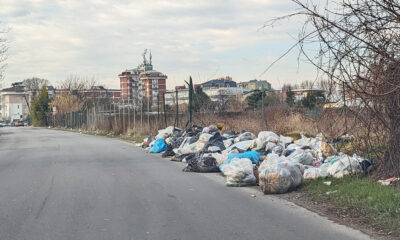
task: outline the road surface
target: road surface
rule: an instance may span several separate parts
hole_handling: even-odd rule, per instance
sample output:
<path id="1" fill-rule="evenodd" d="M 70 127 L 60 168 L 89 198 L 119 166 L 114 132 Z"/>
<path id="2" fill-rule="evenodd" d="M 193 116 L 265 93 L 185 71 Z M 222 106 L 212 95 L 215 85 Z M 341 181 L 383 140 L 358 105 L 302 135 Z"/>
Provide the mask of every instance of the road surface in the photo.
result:
<path id="1" fill-rule="evenodd" d="M 311 212 L 273 196 L 265 196 L 255 188 L 236 188 L 224 186 L 224 178 L 218 174 L 202 174 L 182 172 L 183 164 L 169 161 L 157 155 L 151 155 L 129 143 L 115 139 L 54 130 L 23 127 L 24 128 L 0 128 L 0 240 L 97 240 L 178 239 L 200 240 L 213 239 L 241 240 L 274 239 L 284 240 L 303 239 L 369 239 L 363 233 L 332 222 Z"/>

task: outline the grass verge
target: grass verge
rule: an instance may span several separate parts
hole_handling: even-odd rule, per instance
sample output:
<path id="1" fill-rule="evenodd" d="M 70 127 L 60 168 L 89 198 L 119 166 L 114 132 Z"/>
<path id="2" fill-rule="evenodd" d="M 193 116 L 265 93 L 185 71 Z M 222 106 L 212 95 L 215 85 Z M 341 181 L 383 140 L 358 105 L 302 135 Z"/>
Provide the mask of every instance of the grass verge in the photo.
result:
<path id="1" fill-rule="evenodd" d="M 111 131 L 107 131 L 97 130 L 94 131 L 81 129 L 61 128 L 51 128 L 49 129 L 58 130 L 74 132 L 77 132 L 90 135 L 103 136 L 113 138 L 117 138 L 122 140 L 129 141 L 137 143 L 139 143 L 143 142 L 144 138 L 146 138 L 146 136 L 136 135 L 133 133 L 124 134 L 116 135 Z"/>
<path id="2" fill-rule="evenodd" d="M 355 176 L 349 176 L 341 179 L 328 179 L 306 180 L 300 190 L 308 194 L 312 198 L 317 201 L 323 202 L 348 211 L 363 217 L 369 222 L 367 224 L 376 229 L 381 229 L 395 236 L 400 236 L 400 188 L 391 186 L 383 186 L 378 183 L 366 178 L 362 178 Z M 330 186 L 323 183 L 328 181 L 332 182 Z"/>

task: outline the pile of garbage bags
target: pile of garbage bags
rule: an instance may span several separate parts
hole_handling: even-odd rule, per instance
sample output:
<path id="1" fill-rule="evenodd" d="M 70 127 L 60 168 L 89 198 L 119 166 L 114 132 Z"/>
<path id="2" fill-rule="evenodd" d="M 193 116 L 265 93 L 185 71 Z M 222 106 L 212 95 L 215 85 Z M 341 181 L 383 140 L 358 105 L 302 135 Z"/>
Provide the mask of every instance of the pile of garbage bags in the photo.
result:
<path id="1" fill-rule="evenodd" d="M 321 134 L 314 137 L 302 137 L 295 141 L 290 137 L 278 135 L 270 131 L 261 131 L 256 135 L 247 131 L 236 132 L 227 130 L 224 124 L 220 123 L 204 127 L 193 125 L 182 130 L 172 126 L 159 130 L 157 134 L 150 136 L 144 140 L 141 146 L 153 154 L 162 152 L 162 156 L 172 160 L 187 163 L 182 171 L 191 172 L 221 172 L 226 178 L 226 185 L 239 187 L 258 184 L 263 192 L 267 194 L 284 193 L 298 187 L 306 179 L 311 179 L 331 177 L 338 178 L 351 174 L 365 171 L 372 163 L 368 160 L 356 155 L 350 156 L 343 153 L 338 153 L 332 144 L 328 143 Z"/>

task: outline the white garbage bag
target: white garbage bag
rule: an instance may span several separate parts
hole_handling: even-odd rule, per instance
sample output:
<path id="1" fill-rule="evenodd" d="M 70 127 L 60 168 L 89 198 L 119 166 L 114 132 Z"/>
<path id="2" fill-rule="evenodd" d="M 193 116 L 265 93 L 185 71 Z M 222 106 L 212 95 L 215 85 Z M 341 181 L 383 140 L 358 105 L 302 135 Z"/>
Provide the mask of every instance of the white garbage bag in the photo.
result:
<path id="1" fill-rule="evenodd" d="M 156 139 L 164 138 L 164 139 L 172 135 L 174 130 L 174 126 L 170 126 L 164 129 L 159 130 L 158 133 L 155 138 Z"/>
<path id="2" fill-rule="evenodd" d="M 282 162 L 286 161 L 286 157 L 282 156 L 280 156 L 274 153 L 271 153 L 267 155 L 265 159 L 260 165 L 258 169 L 259 169 L 259 171 L 266 167 L 268 165 L 276 164 Z"/>
<path id="3" fill-rule="evenodd" d="M 226 149 L 228 148 L 234 143 L 234 139 L 232 138 L 224 140 L 223 141 L 224 145 Z"/>
<path id="4" fill-rule="evenodd" d="M 257 139 L 252 140 L 252 142 L 250 146 L 250 149 L 257 151 L 262 149 L 265 148 L 265 147 L 267 143 L 267 142 L 264 141 L 264 142 L 261 140 L 257 138 Z"/>
<path id="5" fill-rule="evenodd" d="M 314 162 L 314 158 L 310 150 L 297 149 L 287 157 L 287 159 L 295 163 L 300 163 L 306 165 L 313 165 Z"/>
<path id="6" fill-rule="evenodd" d="M 260 131 L 258 135 L 258 139 L 259 139 L 264 142 L 272 142 L 277 143 L 280 139 L 280 137 L 276 134 L 274 132 L 268 131 Z"/>
<path id="7" fill-rule="evenodd" d="M 359 172 L 363 172 L 360 164 L 357 159 L 358 158 L 351 157 L 345 154 L 343 154 L 340 159 L 336 161 L 331 165 L 329 167 L 327 171 L 328 174 L 336 178 L 342 178 L 343 176 Z"/>
<path id="8" fill-rule="evenodd" d="M 321 177 L 320 170 L 319 168 L 311 167 L 306 169 L 305 170 L 303 176 L 304 179 L 316 179 Z"/>
<path id="9" fill-rule="evenodd" d="M 199 140 L 198 141 L 205 143 L 207 143 L 213 135 L 211 134 L 206 133 L 202 133 L 199 137 Z"/>
<path id="10" fill-rule="evenodd" d="M 277 144 L 272 142 L 267 142 L 267 143 L 265 147 L 265 151 L 272 151 L 273 148 L 277 146 Z"/>
<path id="11" fill-rule="evenodd" d="M 292 137 L 288 137 L 280 135 L 279 140 L 279 141 L 285 145 L 293 142 L 293 141 Z"/>
<path id="12" fill-rule="evenodd" d="M 229 186 L 241 187 L 242 186 L 254 185 L 256 183 L 256 179 L 253 172 L 253 165 L 250 159 L 244 158 L 238 159 L 240 158 L 233 158 L 229 164 L 224 164 L 222 167 L 222 172 L 226 177 L 226 185 Z"/>
<path id="13" fill-rule="evenodd" d="M 235 138 L 234 142 L 237 143 L 243 141 L 252 140 L 256 138 L 256 137 L 253 133 L 249 132 L 245 132 L 239 135 L 239 136 Z"/>
<path id="14" fill-rule="evenodd" d="M 246 151 L 250 149 L 250 145 L 252 144 L 252 140 L 247 140 L 249 141 L 241 141 L 236 143 L 232 145 L 226 150 L 230 151 L 235 148 L 236 148 L 243 152 L 244 151 Z"/>

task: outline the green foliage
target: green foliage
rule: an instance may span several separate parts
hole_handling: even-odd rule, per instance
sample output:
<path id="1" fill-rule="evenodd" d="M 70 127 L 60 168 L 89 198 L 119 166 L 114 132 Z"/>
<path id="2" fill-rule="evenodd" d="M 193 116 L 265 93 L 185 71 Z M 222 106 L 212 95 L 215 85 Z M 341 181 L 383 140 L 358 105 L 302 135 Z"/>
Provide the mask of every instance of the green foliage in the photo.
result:
<path id="1" fill-rule="evenodd" d="M 197 87 L 195 90 L 195 92 L 193 100 L 193 110 L 196 112 L 198 112 L 202 110 L 207 110 L 211 103 L 211 100 L 209 96 L 205 93 L 201 87 Z"/>
<path id="2" fill-rule="evenodd" d="M 286 91 L 286 102 L 290 107 L 294 106 L 295 102 L 294 93 L 295 92 L 291 91 L 291 87 L 289 85 L 289 87 Z"/>
<path id="3" fill-rule="evenodd" d="M 376 182 L 371 180 L 354 176 L 348 176 L 341 179 L 328 179 L 306 180 L 301 190 L 310 194 L 315 199 L 334 205 L 339 208 L 346 209 L 368 216 L 372 227 L 379 227 L 391 232 L 400 237 L 400 189 L 390 186 L 383 186 Z M 331 181 L 331 187 L 323 184 L 324 181 Z M 330 195 L 326 193 L 330 191 Z"/>
<path id="4" fill-rule="evenodd" d="M 40 93 L 31 103 L 31 110 L 32 122 L 33 126 L 47 126 L 47 118 L 50 114 L 50 110 L 49 105 L 50 101 L 47 90 L 46 86 L 43 86 L 40 91 Z"/>
<path id="5" fill-rule="evenodd" d="M 305 96 L 301 101 L 302 106 L 307 108 L 310 109 L 314 109 L 317 105 L 321 104 L 325 101 L 325 97 L 323 93 L 324 92 L 317 91 L 307 92 L 306 98 Z"/>
<path id="6" fill-rule="evenodd" d="M 264 93 L 264 107 L 270 106 L 271 105 L 278 101 L 277 100 L 275 93 L 271 91 L 265 92 L 259 91 L 257 91 L 247 97 L 246 99 L 248 106 L 248 108 L 254 110 L 263 108 L 262 107 L 262 96 Z"/>

